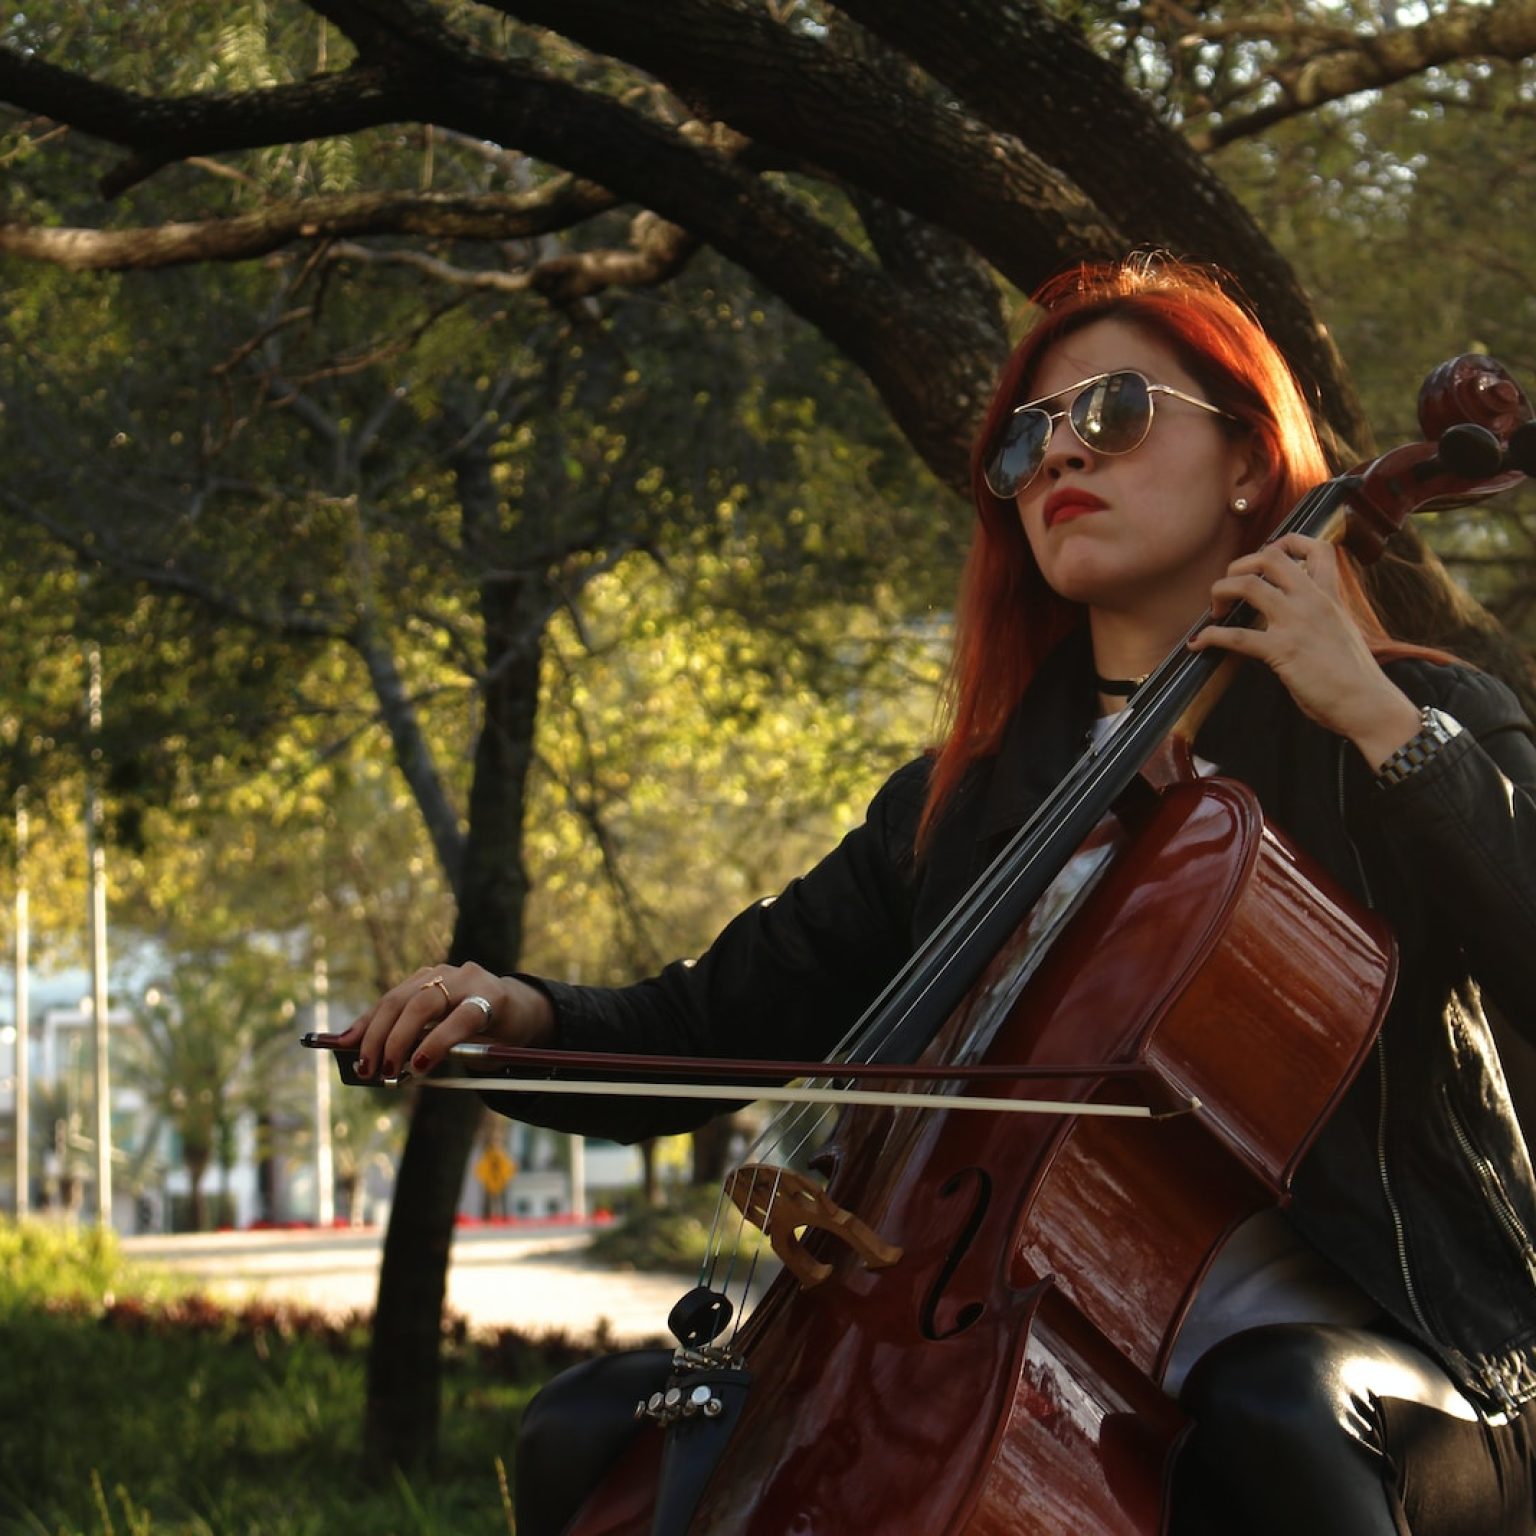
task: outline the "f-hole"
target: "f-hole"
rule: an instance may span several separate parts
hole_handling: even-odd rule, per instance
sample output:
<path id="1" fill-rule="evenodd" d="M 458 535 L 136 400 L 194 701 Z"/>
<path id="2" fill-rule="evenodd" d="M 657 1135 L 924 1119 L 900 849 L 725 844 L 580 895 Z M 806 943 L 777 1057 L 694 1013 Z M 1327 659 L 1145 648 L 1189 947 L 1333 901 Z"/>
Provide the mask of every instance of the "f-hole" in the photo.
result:
<path id="1" fill-rule="evenodd" d="M 937 1312 L 952 1277 L 974 1241 L 985 1218 L 991 1195 L 991 1178 L 984 1169 L 974 1167 L 964 1169 L 952 1176 L 940 1189 L 941 1198 L 960 1197 L 967 1182 L 973 1183 L 975 1191 L 971 1210 L 925 1300 L 921 1311 L 920 1326 L 922 1335 L 933 1341 L 954 1337 L 975 1325 L 983 1315 L 986 1306 L 980 1301 L 967 1302 L 959 1308 L 952 1326 L 944 1331 L 938 1327 Z"/>

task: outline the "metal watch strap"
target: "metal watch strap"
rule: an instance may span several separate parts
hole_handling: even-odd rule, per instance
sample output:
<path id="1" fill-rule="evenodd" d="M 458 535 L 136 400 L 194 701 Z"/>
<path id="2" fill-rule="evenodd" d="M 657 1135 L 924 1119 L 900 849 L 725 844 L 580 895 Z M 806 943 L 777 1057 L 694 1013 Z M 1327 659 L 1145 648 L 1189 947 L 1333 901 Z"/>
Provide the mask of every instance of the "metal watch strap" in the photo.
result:
<path id="1" fill-rule="evenodd" d="M 1392 754 L 1376 771 L 1377 782 L 1382 788 L 1403 782 L 1428 764 L 1462 729 L 1460 723 L 1441 710 L 1426 706 L 1420 710 L 1421 729 L 1406 743 Z"/>

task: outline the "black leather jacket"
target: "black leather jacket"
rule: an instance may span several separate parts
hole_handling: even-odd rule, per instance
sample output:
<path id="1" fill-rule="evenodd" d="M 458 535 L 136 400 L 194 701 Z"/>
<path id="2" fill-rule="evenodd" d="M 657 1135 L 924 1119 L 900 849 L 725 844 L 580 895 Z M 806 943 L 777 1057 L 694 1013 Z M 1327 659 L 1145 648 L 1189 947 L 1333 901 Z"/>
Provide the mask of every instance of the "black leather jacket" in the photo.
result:
<path id="1" fill-rule="evenodd" d="M 1536 1395 L 1536 1181 L 1480 997 L 1483 990 L 1526 1036 L 1536 1035 L 1536 752 L 1530 725 L 1506 688 L 1481 673 L 1414 660 L 1389 664 L 1390 674 L 1417 703 L 1438 705 L 1466 728 L 1426 766 L 1401 784 L 1383 788 L 1349 743 L 1305 719 L 1269 672 L 1250 666 L 1210 717 L 1197 742 L 1198 754 L 1255 789 L 1267 815 L 1350 891 L 1389 918 L 1401 947 L 1398 985 L 1374 1055 L 1299 1169 L 1290 1214 L 1297 1227 L 1405 1328 L 1426 1342 L 1468 1394 L 1493 1412 L 1510 1410 Z M 807 1059 L 823 1055 L 1077 757 L 1095 700 L 1085 643 L 1064 644 L 1039 673 L 998 750 L 963 782 L 920 862 L 912 848 L 929 772 L 925 759 L 899 769 L 872 801 L 865 823 L 804 878 L 735 918 L 705 954 L 628 988 L 603 989 L 542 982 L 555 1004 L 560 1044 L 575 1049 Z M 690 1128 L 707 1115 L 694 1103 L 486 1095 L 495 1108 L 542 1124 L 627 1140 Z"/>

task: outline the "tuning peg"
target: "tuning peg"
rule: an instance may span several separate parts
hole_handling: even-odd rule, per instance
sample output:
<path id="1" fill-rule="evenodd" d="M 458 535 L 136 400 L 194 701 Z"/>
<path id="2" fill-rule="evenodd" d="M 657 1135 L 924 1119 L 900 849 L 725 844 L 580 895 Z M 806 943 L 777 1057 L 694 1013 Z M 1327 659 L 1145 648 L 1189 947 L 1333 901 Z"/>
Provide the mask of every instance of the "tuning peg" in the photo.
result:
<path id="1" fill-rule="evenodd" d="M 1536 421 L 1526 421 L 1512 432 L 1506 446 L 1504 458 L 1505 465 L 1528 476 L 1536 476 Z"/>
<path id="2" fill-rule="evenodd" d="M 1484 479 L 1498 473 L 1504 462 L 1504 450 L 1497 436 L 1486 427 L 1473 423 L 1461 422 L 1447 427 L 1437 440 L 1434 466 L 1466 479 Z"/>

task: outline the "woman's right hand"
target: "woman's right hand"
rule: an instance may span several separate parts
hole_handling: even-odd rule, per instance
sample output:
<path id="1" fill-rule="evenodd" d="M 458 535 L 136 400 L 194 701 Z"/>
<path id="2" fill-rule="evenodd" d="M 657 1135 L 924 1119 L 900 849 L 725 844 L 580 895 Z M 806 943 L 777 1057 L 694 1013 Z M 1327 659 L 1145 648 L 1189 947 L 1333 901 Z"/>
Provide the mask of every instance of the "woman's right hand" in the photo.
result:
<path id="1" fill-rule="evenodd" d="M 547 1046 L 554 1038 L 553 1008 L 545 993 L 514 977 L 500 977 L 473 963 L 460 966 L 439 965 L 421 968 L 385 994 L 346 1028 L 337 1044 L 358 1050 L 356 1070 L 362 1078 L 422 1075 L 439 1064 L 453 1045 L 474 1038 L 508 1045 Z"/>

